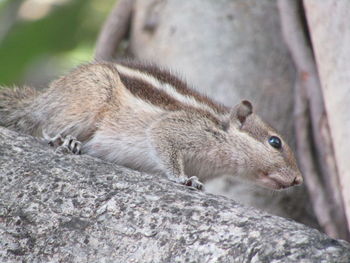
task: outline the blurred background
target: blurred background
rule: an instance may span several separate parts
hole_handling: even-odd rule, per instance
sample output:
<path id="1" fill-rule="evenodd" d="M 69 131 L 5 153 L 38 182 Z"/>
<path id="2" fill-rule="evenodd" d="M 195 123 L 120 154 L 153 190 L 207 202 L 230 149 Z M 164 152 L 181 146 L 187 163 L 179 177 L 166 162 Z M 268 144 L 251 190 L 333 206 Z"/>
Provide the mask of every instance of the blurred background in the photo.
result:
<path id="1" fill-rule="evenodd" d="M 106 0 L 102 1 L 90 0 L 0 0 L 0 85 L 20 85 L 24 83 L 39 87 L 43 86 L 58 75 L 63 73 L 77 65 L 92 59 L 95 42 L 100 28 L 105 18 L 115 2 L 114 0 Z"/>

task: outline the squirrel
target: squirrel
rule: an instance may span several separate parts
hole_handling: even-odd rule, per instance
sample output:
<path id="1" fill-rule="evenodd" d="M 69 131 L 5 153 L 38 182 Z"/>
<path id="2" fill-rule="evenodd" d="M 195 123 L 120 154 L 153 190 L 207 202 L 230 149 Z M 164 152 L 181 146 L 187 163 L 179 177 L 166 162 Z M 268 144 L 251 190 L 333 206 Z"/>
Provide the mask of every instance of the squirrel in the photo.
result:
<path id="1" fill-rule="evenodd" d="M 276 131 L 264 122 L 254 113 L 252 104 L 245 100 L 231 108 L 219 104 L 192 89 L 182 80 L 169 72 L 154 65 L 130 61 L 115 62 L 95 62 L 79 66 L 66 75 L 52 82 L 46 91 L 40 92 L 28 87 L 11 89 L 7 88 L 0 89 L 0 125 L 21 132 L 47 139 L 50 145 L 64 147 L 74 153 L 85 153 L 127 167 L 144 172 L 164 174 L 171 180 L 201 190 L 203 181 L 225 174 L 239 177 L 253 182 L 266 188 L 277 190 L 300 184 L 303 180 L 292 151 L 288 145 Z"/>

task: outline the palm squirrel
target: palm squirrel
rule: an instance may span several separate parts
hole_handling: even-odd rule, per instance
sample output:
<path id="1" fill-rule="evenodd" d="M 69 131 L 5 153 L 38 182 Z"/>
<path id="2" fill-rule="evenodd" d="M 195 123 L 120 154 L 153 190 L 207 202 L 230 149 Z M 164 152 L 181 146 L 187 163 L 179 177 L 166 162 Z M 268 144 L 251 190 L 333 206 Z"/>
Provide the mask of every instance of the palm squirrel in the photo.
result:
<path id="1" fill-rule="evenodd" d="M 75 153 L 82 152 L 108 161 L 144 172 L 165 174 L 171 180 L 200 189 L 203 181 L 225 174 L 236 176 L 252 181 L 264 187 L 275 189 L 282 189 L 303 183 L 302 177 L 291 149 L 278 133 L 259 118 L 253 111 L 252 104 L 246 100 L 231 108 L 223 106 L 189 88 L 187 84 L 167 71 L 152 65 L 128 61 L 118 63 L 96 62 L 80 66 L 52 83 L 47 91 L 39 92 L 28 87 L 11 89 L 5 88 L 0 90 L 0 125 L 35 136 L 49 138 L 50 144 L 57 144 L 68 148 Z"/>

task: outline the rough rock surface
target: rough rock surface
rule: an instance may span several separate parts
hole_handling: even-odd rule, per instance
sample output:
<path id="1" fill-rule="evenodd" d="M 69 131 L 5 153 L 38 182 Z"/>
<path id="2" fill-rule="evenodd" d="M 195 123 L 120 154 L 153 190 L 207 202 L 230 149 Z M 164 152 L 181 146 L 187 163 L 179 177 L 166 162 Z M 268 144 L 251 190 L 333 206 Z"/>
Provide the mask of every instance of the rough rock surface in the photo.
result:
<path id="1" fill-rule="evenodd" d="M 318 231 L 297 223 L 250 208 L 244 207 L 229 199 L 193 190 L 158 177 L 133 171 L 86 156 L 61 155 L 32 138 L 0 127 L 0 262 L 299 262 L 350 262 L 350 245 L 344 241 L 331 239 Z"/>

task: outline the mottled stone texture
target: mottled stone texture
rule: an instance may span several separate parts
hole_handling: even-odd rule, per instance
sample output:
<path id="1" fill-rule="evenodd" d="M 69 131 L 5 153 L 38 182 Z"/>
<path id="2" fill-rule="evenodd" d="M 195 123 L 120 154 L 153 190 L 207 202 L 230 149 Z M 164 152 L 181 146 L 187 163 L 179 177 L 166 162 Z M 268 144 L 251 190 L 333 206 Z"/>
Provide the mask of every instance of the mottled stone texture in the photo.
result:
<path id="1" fill-rule="evenodd" d="M 61 155 L 30 137 L 0 128 L 0 262 L 339 262 L 350 262 L 350 245 L 344 241 L 334 240 L 314 230 L 297 223 L 250 208 L 244 207 L 228 199 L 193 190 L 158 177 L 133 171 L 86 156 Z"/>

